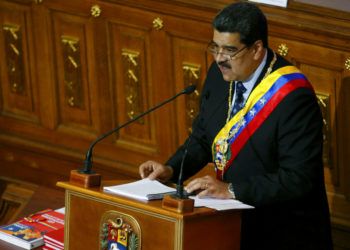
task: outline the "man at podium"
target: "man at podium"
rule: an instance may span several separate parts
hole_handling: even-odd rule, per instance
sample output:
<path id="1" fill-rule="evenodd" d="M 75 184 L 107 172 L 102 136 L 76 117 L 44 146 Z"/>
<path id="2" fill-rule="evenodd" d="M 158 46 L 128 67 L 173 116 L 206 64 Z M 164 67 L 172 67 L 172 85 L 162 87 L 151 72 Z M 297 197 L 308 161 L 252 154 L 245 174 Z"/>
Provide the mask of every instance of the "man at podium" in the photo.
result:
<path id="1" fill-rule="evenodd" d="M 248 2 L 238 2 L 225 7 L 213 20 L 213 38 L 207 48 L 215 60 L 208 72 L 201 96 L 200 111 L 193 124 L 192 133 L 187 140 L 165 164 L 149 160 L 139 166 L 141 178 L 146 177 L 163 181 L 177 181 L 181 163 L 184 159 L 183 169 L 185 178 L 192 176 L 211 161 L 215 166 L 216 178 L 209 176 L 194 179 L 185 187 L 188 192 L 196 191 L 200 197 L 206 196 L 219 198 L 236 199 L 255 207 L 255 209 L 243 211 L 241 230 L 241 249 L 247 250 L 262 249 L 299 249 L 332 249 L 328 206 L 323 174 L 322 151 L 322 118 L 313 88 L 304 75 L 295 67 L 268 47 L 268 33 L 266 17 L 258 7 Z"/>

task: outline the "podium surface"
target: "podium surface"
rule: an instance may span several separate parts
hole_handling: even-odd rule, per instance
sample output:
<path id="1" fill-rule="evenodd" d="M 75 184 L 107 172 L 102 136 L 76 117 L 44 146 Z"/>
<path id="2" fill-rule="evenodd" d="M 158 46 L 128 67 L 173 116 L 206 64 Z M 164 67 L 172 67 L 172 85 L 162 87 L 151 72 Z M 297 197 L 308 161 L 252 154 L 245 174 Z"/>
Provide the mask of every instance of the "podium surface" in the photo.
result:
<path id="1" fill-rule="evenodd" d="M 185 249 L 189 250 L 200 249 L 219 249 L 240 250 L 240 230 L 241 210 L 235 210 L 217 211 L 206 207 L 195 208 L 193 212 L 181 214 L 162 208 L 162 200 L 143 201 L 103 192 L 103 185 L 107 186 L 125 183 L 125 181 L 109 181 L 102 184 L 100 188 L 85 188 L 66 182 L 58 182 L 56 185 L 65 189 L 65 205 L 66 209 L 65 222 L 65 249 L 75 250 L 84 249 L 101 249 L 101 218 L 110 211 L 114 211 L 133 218 L 137 221 L 140 229 L 139 249 L 148 250 L 156 250 Z"/>

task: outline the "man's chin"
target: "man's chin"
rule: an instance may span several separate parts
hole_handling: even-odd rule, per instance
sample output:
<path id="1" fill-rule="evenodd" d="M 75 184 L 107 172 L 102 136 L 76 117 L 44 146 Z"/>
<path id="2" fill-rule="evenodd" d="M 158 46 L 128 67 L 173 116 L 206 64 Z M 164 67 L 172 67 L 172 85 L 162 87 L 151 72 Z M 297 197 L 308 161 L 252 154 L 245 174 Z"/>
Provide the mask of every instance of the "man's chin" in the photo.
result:
<path id="1" fill-rule="evenodd" d="M 235 81 L 235 78 L 231 76 L 225 75 L 223 75 L 223 79 L 228 82 Z"/>

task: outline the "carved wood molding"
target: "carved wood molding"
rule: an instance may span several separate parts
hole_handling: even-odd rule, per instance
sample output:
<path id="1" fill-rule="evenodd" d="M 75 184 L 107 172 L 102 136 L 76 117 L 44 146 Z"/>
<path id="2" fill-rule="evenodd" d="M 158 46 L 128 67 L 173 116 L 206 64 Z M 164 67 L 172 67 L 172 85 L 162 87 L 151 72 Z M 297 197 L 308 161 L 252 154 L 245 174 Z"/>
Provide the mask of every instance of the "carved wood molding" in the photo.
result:
<path id="1" fill-rule="evenodd" d="M 326 166 L 330 168 L 334 168 L 332 167 L 331 152 L 331 140 L 330 138 L 331 134 L 330 127 L 331 122 L 330 117 L 330 98 L 329 94 L 325 94 L 317 93 L 317 100 L 321 110 L 323 118 L 323 158 L 324 166 Z"/>
<path id="2" fill-rule="evenodd" d="M 198 89 L 193 92 L 195 93 L 188 96 L 186 96 L 186 125 L 188 129 L 189 134 L 193 131 L 191 126 L 193 122 L 199 111 L 198 109 L 199 105 L 199 97 L 200 95 Z M 184 62 L 183 61 L 183 67 L 182 65 L 184 79 L 183 79 L 186 87 L 190 85 L 200 86 L 201 65 L 200 67 L 200 65 Z"/>
<path id="3" fill-rule="evenodd" d="M 64 61 L 64 73 L 65 95 L 65 99 L 68 106 L 82 109 L 84 106 L 84 101 L 82 87 L 83 89 L 82 82 L 81 68 L 80 57 L 80 48 L 79 39 L 77 38 L 62 36 L 61 38 L 62 46 L 62 50 Z"/>
<path id="4" fill-rule="evenodd" d="M 126 84 L 125 88 L 126 108 L 126 112 L 129 119 L 132 119 L 139 114 L 140 114 L 142 105 L 141 98 L 141 84 L 140 68 L 141 66 L 139 60 L 140 53 L 136 51 L 124 48 L 122 52 L 123 61 L 124 81 Z M 143 124 L 144 120 L 140 118 L 137 122 Z"/>
<path id="5" fill-rule="evenodd" d="M 11 92 L 20 95 L 25 95 L 25 87 L 23 65 L 23 55 L 22 40 L 21 27 L 17 25 L 11 24 L 3 24 L 3 29 L 5 44 L 7 72 L 8 72 L 9 82 L 10 85 L 9 88 Z"/>

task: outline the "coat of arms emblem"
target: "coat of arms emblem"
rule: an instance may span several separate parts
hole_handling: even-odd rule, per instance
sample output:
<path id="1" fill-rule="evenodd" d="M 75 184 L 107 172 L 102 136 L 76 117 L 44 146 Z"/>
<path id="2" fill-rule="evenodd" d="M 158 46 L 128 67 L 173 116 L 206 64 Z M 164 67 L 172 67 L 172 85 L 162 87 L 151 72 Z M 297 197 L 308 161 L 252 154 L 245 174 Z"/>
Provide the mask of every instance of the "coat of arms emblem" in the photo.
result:
<path id="1" fill-rule="evenodd" d="M 141 230 L 139 225 L 135 218 L 129 215 L 115 211 L 108 211 L 102 216 L 100 226 L 100 250 L 141 250 Z"/>

